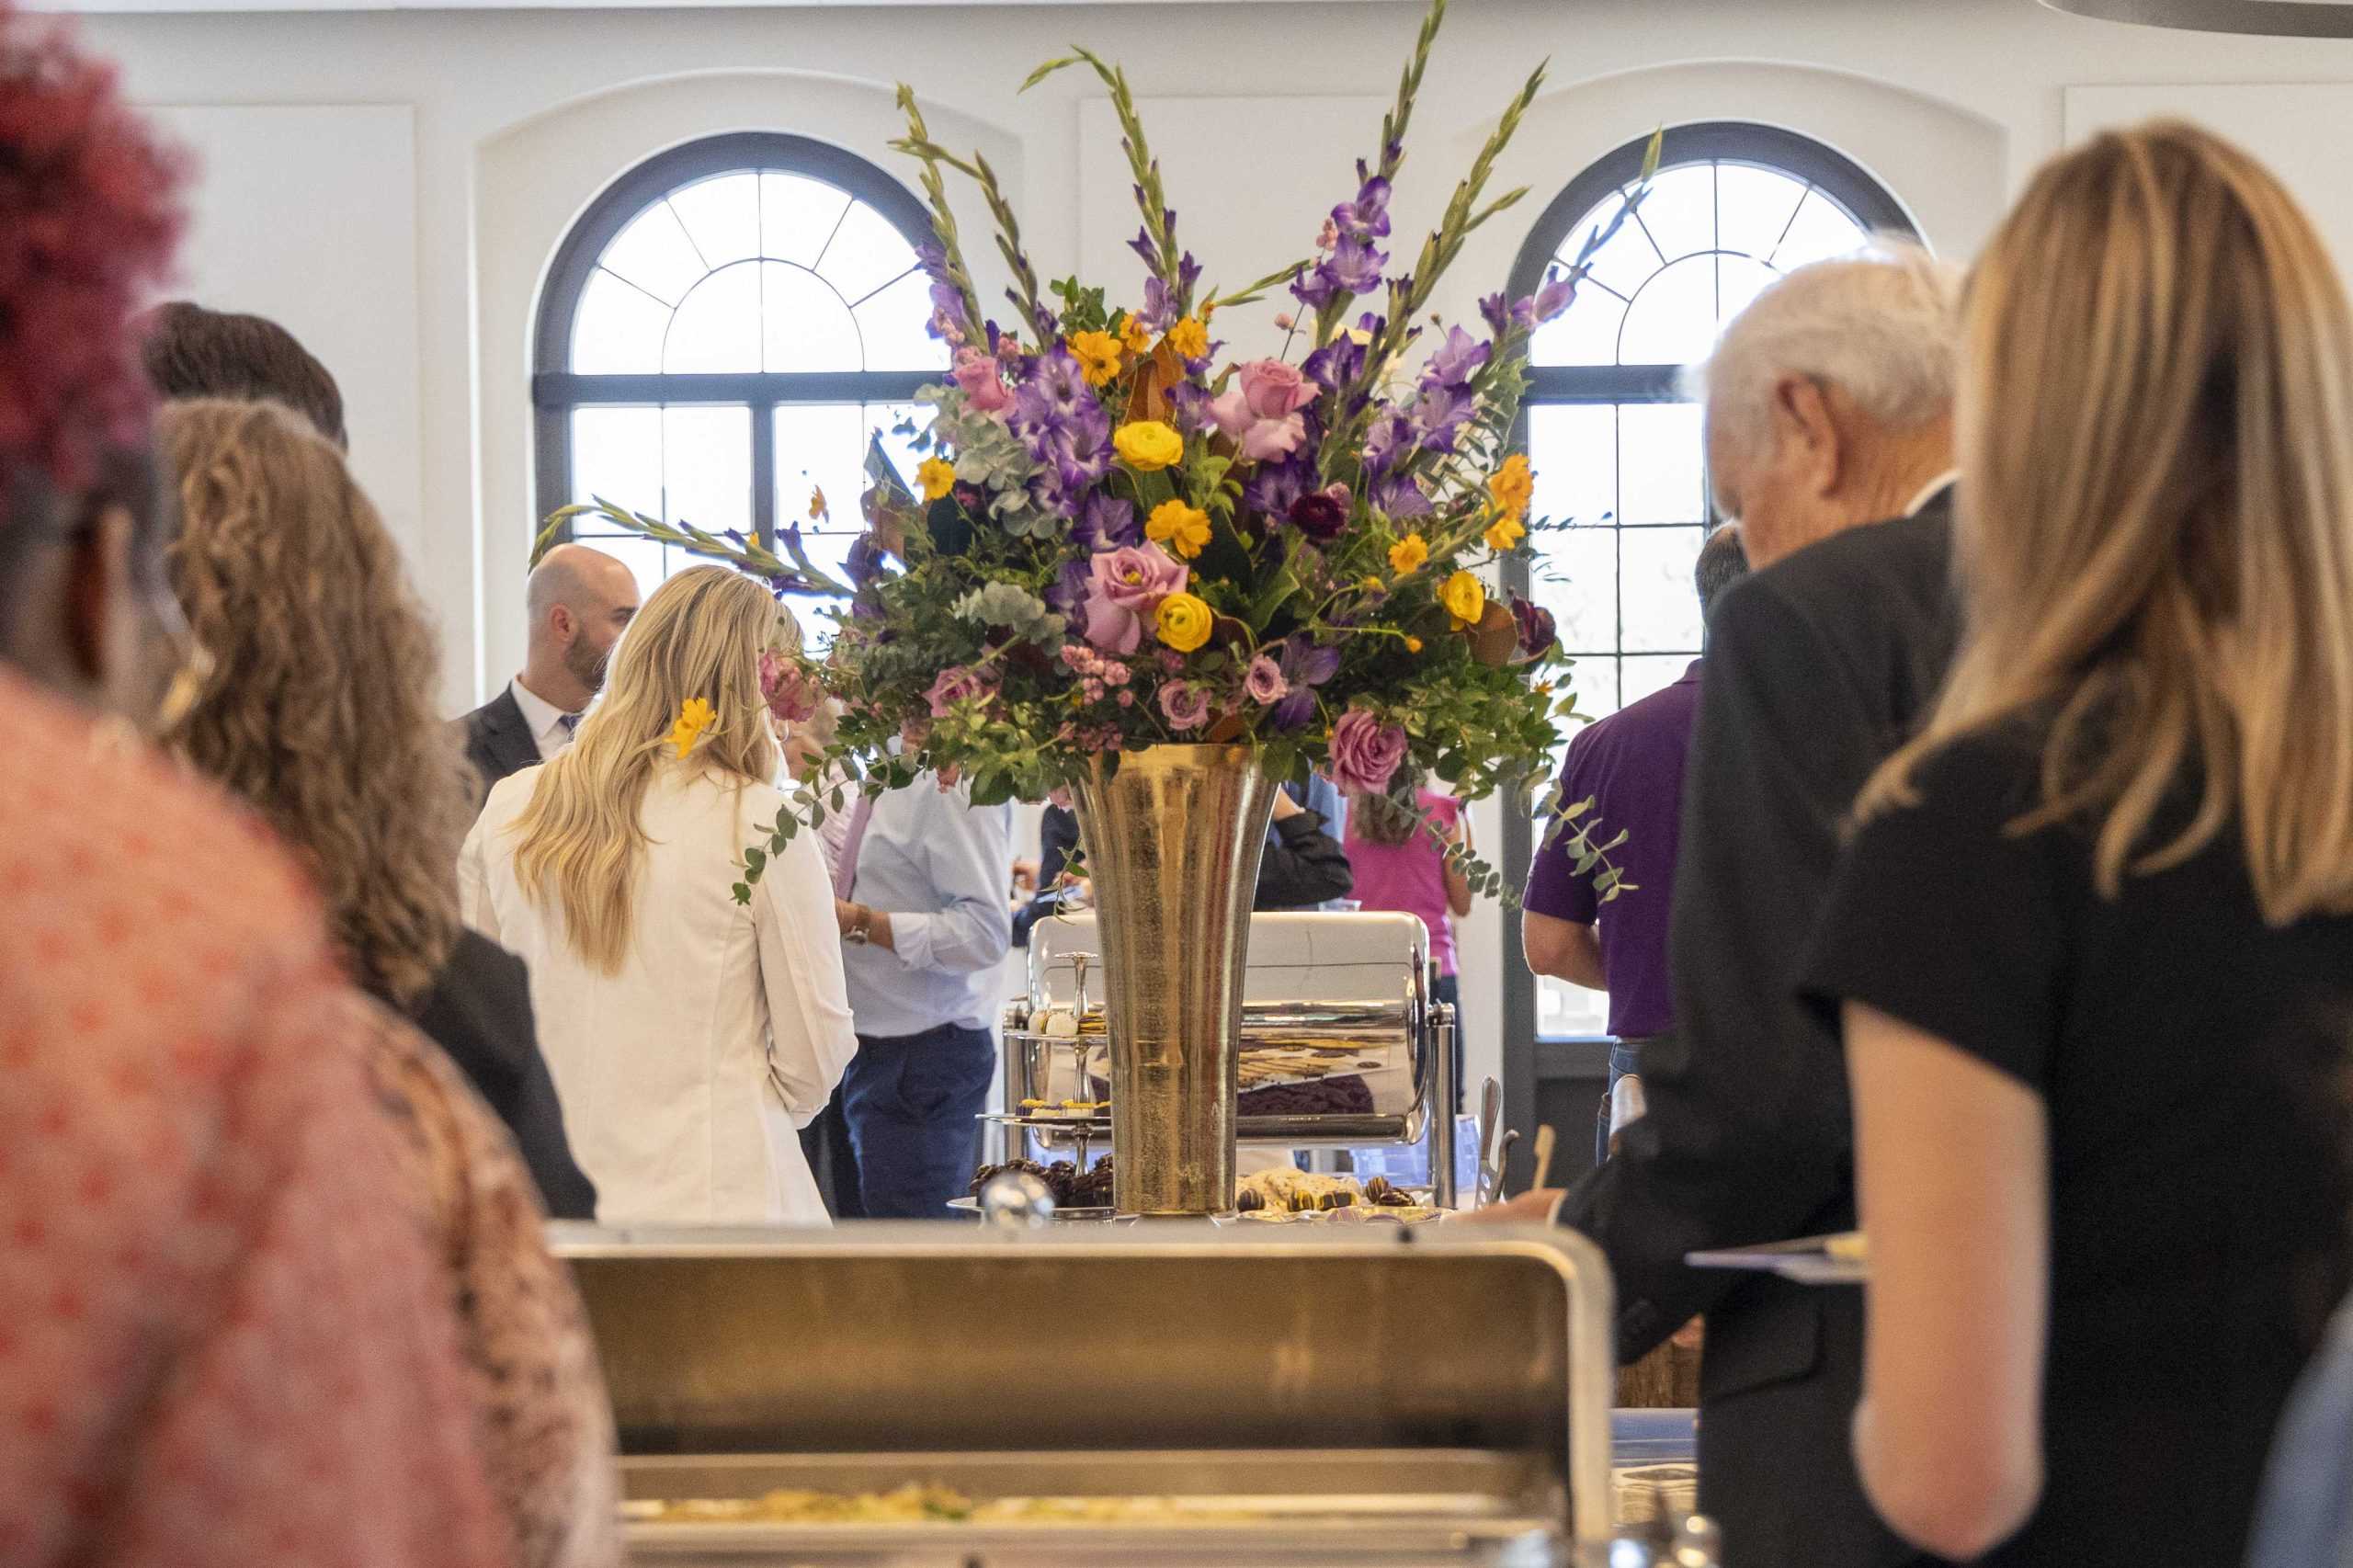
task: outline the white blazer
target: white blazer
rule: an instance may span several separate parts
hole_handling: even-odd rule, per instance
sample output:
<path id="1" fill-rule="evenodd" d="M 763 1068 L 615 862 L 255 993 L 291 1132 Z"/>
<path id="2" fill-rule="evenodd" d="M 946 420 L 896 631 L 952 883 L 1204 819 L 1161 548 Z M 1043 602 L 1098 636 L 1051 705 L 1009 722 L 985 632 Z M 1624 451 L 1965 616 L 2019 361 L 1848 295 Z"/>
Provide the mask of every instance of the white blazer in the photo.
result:
<path id="1" fill-rule="evenodd" d="M 517 881 L 511 825 L 527 807 L 545 769 L 529 768 L 497 783 L 461 852 L 460 884 L 466 922 L 528 961 L 540 1043 L 552 1071 L 573 1150 L 598 1189 L 601 1223 L 829 1224 L 796 1133 L 824 1109 L 856 1049 L 829 879 L 814 834 L 803 831 L 768 865 L 747 909 L 732 901 L 737 857 L 774 818 L 785 797 L 769 786 L 730 787 L 697 771 L 664 765 L 650 784 L 639 819 L 647 836 L 627 958 L 616 975 L 592 970 L 569 946 L 561 905 L 528 897 Z"/>

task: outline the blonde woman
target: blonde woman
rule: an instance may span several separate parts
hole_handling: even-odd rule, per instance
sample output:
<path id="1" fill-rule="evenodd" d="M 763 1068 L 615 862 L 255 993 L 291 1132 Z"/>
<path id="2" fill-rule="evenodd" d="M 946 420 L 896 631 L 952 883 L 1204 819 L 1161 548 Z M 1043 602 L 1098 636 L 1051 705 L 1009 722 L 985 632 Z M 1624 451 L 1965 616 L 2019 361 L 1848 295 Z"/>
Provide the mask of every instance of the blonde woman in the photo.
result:
<path id="1" fill-rule="evenodd" d="M 406 579 L 392 539 L 334 446 L 290 409 L 273 403 L 195 400 L 166 406 L 157 430 L 177 483 L 182 531 L 167 553 L 173 584 L 197 640 L 222 671 L 169 738 L 197 767 L 251 802 L 311 869 L 352 980 L 407 1017 L 446 1051 L 513 1133 L 551 1216 L 589 1219 L 597 1196 L 572 1156 L 554 1088 L 538 1046 L 522 963 L 464 927 L 460 916 L 455 853 L 475 812 L 475 785 L 450 729 L 438 715 L 438 642 Z"/>
<path id="2" fill-rule="evenodd" d="M 747 908 L 732 898 L 740 856 L 783 806 L 779 750 L 759 682 L 759 665 L 781 612 L 760 584 L 719 567 L 695 567 L 672 578 L 651 597 L 617 647 L 604 695 L 563 755 L 498 783 L 466 843 L 460 869 L 468 921 L 524 957 L 574 1144 L 600 1192 L 598 1218 L 608 1223 L 827 1223 L 795 1132 L 823 1109 L 855 1049 L 826 869 L 813 834 L 804 832 L 767 864 Z"/>
<path id="3" fill-rule="evenodd" d="M 2085 1568 L 2239 1563 L 2274 1424 L 2347 1274 L 2344 1085 L 2353 1003 L 2353 318 L 2322 241 L 2274 178 L 2236 149 L 2189 127 L 2163 123 L 2100 137 L 2042 171 L 1978 263 L 1965 317 L 1958 546 L 1967 630 L 1949 683 L 1924 731 L 1870 785 L 1807 971 L 1810 993 L 1842 1010 L 1856 1117 L 1859 1204 L 1870 1251 L 1865 1380 L 1853 1440 L 1866 1491 L 1896 1531 L 1942 1558 Z"/>

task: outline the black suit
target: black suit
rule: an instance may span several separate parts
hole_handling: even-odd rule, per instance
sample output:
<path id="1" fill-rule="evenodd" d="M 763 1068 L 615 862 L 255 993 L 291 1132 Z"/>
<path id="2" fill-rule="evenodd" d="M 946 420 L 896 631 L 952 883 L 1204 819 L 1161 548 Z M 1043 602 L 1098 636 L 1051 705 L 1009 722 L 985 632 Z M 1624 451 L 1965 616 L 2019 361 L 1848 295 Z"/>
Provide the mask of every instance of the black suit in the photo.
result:
<path id="1" fill-rule="evenodd" d="M 545 1061 L 538 1048 L 526 964 L 476 932 L 468 929 L 414 1014 L 417 1028 L 443 1049 L 511 1132 L 551 1218 L 590 1221 L 595 1216 L 596 1188 L 576 1164 L 568 1145 L 561 1107 Z"/>
<path id="2" fill-rule="evenodd" d="M 509 686 L 488 703 L 463 717 L 466 755 L 483 778 L 485 791 L 503 778 L 542 762 L 538 743 Z"/>
<path id="3" fill-rule="evenodd" d="M 1669 938 L 1677 1028 L 1643 1049 L 1644 1117 L 1627 1128 L 1620 1153 L 1570 1194 L 1561 1216 L 1607 1251 L 1619 1286 L 1620 1355 L 1640 1357 L 1697 1313 L 1707 1314 L 1699 1426 L 1701 1507 L 1721 1521 L 1729 1562 L 1876 1568 L 1922 1560 L 1879 1523 L 1861 1493 L 1847 1439 L 1861 1374 L 1861 1291 L 1687 1268 L 1685 1253 L 1847 1230 L 1855 1222 L 1849 1096 L 1838 1032 L 1795 1001 L 1795 973 L 1829 882 L 1847 815 L 1861 783 L 1923 716 L 1949 660 L 1957 629 L 1949 580 L 1949 491 L 1915 517 L 1843 532 L 1733 586 L 1717 606 L 1688 774 Z"/>

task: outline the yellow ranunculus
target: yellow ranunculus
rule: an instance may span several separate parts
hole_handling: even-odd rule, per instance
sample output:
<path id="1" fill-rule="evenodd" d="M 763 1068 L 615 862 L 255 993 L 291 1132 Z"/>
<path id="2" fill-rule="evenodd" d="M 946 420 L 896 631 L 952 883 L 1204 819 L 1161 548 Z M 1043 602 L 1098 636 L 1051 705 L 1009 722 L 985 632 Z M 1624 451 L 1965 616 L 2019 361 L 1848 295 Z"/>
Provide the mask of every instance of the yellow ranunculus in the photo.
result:
<path id="1" fill-rule="evenodd" d="M 947 495 L 952 487 L 956 475 L 952 464 L 938 458 L 925 459 L 918 466 L 917 476 L 926 501 L 936 501 Z"/>
<path id="2" fill-rule="evenodd" d="M 1178 321 L 1168 332 L 1165 341 L 1176 353 L 1186 359 L 1199 359 L 1206 357 L 1210 350 L 1206 325 L 1201 320 L 1188 316 Z"/>
<path id="3" fill-rule="evenodd" d="M 1457 571 L 1449 577 L 1439 589 L 1438 597 L 1453 619 L 1453 629 L 1459 631 L 1480 623 L 1486 601 L 1483 586 L 1476 576 L 1466 571 Z"/>
<path id="4" fill-rule="evenodd" d="M 1149 352 L 1153 346 L 1152 333 L 1133 312 L 1128 312 L 1122 319 L 1120 335 L 1122 345 L 1130 353 L 1140 356 Z"/>
<path id="5" fill-rule="evenodd" d="M 1189 653 L 1199 649 L 1209 640 L 1214 622 L 1214 614 L 1205 601 L 1191 594 L 1179 591 L 1162 599 L 1155 614 L 1156 634 L 1161 642 L 1179 653 Z"/>
<path id="6" fill-rule="evenodd" d="M 687 756 L 702 733 L 715 722 L 715 712 L 710 701 L 699 697 L 687 699 L 682 705 L 680 714 L 675 723 L 668 740 L 681 760 Z"/>
<path id="7" fill-rule="evenodd" d="M 1392 572 L 1401 576 L 1409 575 L 1427 562 L 1429 554 L 1427 542 L 1418 532 L 1414 532 L 1389 549 L 1388 559 Z"/>
<path id="8" fill-rule="evenodd" d="M 1069 341 L 1070 349 L 1080 364 L 1085 380 L 1090 387 L 1100 387 L 1117 377 L 1120 368 L 1122 349 L 1120 341 L 1104 331 L 1082 331 L 1072 335 Z"/>
<path id="9" fill-rule="evenodd" d="M 1532 497 L 1532 476 L 1525 454 L 1514 453 L 1488 481 L 1489 493 L 1496 508 L 1506 516 L 1516 518 L 1527 512 Z"/>
<path id="10" fill-rule="evenodd" d="M 1484 541 L 1490 549 L 1500 553 L 1513 550 L 1525 535 L 1526 529 L 1515 516 L 1501 516 L 1484 532 Z"/>
<path id="11" fill-rule="evenodd" d="M 1207 547 L 1211 536 L 1210 518 L 1206 513 L 1176 498 L 1157 506 L 1148 518 L 1145 530 L 1148 540 L 1168 545 L 1179 558 L 1189 560 L 1197 556 Z"/>
<path id="12" fill-rule="evenodd" d="M 1114 445 L 1120 458 L 1137 472 L 1149 472 L 1162 471 L 1183 460 L 1184 439 L 1171 426 L 1157 420 L 1134 421 L 1120 426 L 1114 435 Z"/>

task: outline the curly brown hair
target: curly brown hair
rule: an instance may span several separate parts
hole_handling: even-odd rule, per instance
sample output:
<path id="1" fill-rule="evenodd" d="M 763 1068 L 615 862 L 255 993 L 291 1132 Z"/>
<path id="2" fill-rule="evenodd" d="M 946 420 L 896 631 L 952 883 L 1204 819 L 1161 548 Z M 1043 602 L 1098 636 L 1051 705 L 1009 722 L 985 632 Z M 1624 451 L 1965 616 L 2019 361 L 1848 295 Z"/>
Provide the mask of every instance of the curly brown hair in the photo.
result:
<path id="1" fill-rule="evenodd" d="M 438 642 L 404 574 L 395 544 L 336 449 L 299 415 L 273 403 L 201 401 L 169 404 L 158 418 L 159 439 L 177 478 L 183 533 L 168 552 L 173 583 L 197 637 L 214 657 L 219 674 L 172 739 L 198 767 L 253 803 L 311 868 L 353 978 L 371 993 L 408 1008 L 428 990 L 460 934 L 455 859 L 473 814 L 475 791 L 456 736 L 436 711 Z"/>

